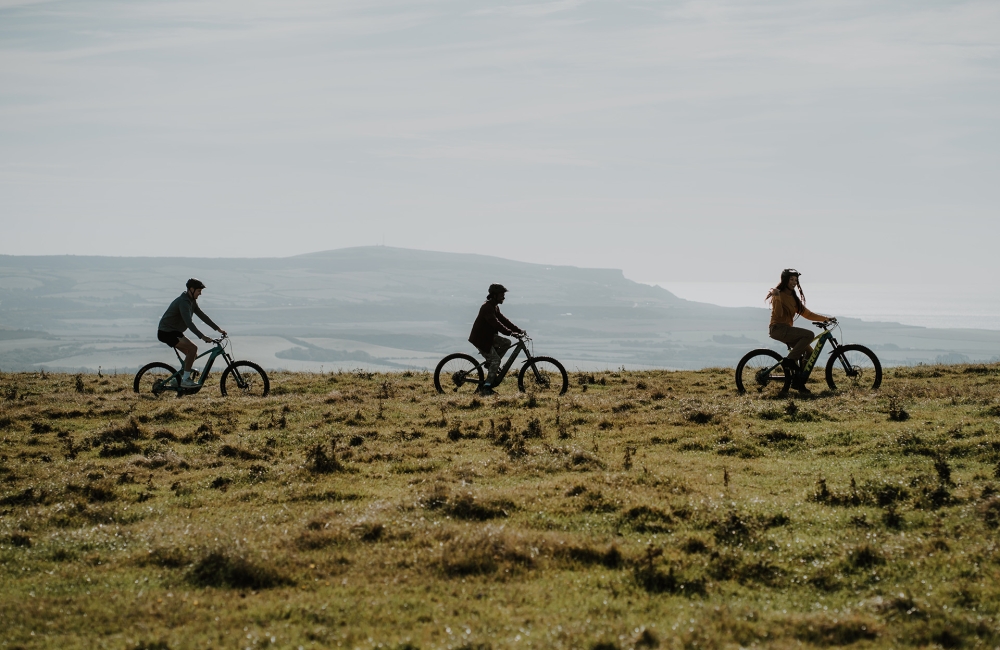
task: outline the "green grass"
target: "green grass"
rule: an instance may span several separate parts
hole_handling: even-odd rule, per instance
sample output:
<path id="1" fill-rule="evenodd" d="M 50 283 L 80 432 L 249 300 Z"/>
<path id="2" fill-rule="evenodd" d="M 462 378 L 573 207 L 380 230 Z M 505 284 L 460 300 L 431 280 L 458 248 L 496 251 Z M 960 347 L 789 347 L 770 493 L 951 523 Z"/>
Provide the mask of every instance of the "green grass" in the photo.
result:
<path id="1" fill-rule="evenodd" d="M 265 399 L 220 398 L 216 387 L 185 399 L 134 396 L 130 377 L 0 374 L 0 648 L 182 648 L 205 647 L 567 648 L 884 647 L 997 647 L 1000 600 L 1000 404 L 997 365 L 889 369 L 880 392 L 827 394 L 770 401 L 735 394 L 730 370 L 573 374 L 570 392 L 562 398 L 523 396 L 504 384 L 497 399 L 435 394 L 429 374 L 274 374 L 274 395 Z"/>

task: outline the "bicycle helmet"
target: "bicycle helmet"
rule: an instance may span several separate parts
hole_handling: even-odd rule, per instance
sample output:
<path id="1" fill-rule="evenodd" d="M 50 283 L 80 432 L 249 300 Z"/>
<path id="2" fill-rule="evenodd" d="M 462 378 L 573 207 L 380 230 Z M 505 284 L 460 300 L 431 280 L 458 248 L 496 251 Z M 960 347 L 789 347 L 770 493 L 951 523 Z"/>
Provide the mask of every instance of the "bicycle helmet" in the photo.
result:
<path id="1" fill-rule="evenodd" d="M 504 294 L 508 291 L 503 285 L 494 283 L 489 286 L 488 293 L 488 297 L 492 297 Z"/>
<path id="2" fill-rule="evenodd" d="M 193 289 L 204 289 L 205 287 L 204 283 L 199 280 L 200 279 L 195 278 L 191 278 L 186 282 L 186 287 L 188 290 Z"/>
<path id="3" fill-rule="evenodd" d="M 791 277 L 798 277 L 802 274 L 793 268 L 787 268 L 782 271 L 781 276 L 781 281 L 782 285 Z"/>

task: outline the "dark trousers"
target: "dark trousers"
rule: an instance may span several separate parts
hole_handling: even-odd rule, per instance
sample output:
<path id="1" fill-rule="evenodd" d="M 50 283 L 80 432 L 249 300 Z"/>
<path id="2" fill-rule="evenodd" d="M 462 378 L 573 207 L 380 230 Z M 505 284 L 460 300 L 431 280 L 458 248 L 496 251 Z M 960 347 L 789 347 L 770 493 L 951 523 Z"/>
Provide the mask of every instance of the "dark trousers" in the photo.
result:
<path id="1" fill-rule="evenodd" d="M 788 345 L 791 349 L 788 355 L 789 359 L 797 361 L 811 354 L 812 350 L 810 344 L 814 336 L 812 331 L 783 324 L 772 324 L 769 329 L 769 334 L 770 338 L 777 340 Z"/>

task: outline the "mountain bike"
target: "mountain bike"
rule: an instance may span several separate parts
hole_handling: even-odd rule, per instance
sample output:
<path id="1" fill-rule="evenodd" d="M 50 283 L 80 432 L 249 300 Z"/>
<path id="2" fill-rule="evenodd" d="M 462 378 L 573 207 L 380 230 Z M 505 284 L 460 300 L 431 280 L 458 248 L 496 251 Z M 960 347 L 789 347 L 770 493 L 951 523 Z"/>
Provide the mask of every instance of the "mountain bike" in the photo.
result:
<path id="1" fill-rule="evenodd" d="M 216 358 L 221 355 L 227 365 L 220 379 L 220 393 L 226 397 L 231 389 L 237 395 L 263 397 L 269 393 L 269 380 L 265 371 L 257 364 L 244 360 L 234 361 L 231 353 L 231 341 L 224 335 L 221 339 L 213 339 L 214 346 L 196 358 L 208 357 L 203 370 L 200 374 L 192 369 L 192 379 L 196 380 L 196 386 L 185 387 L 181 385 L 183 361 L 178 351 L 174 349 L 182 370 L 176 370 L 170 365 L 160 362 L 149 363 L 140 369 L 135 376 L 133 384 L 134 392 L 142 394 L 151 394 L 157 397 L 166 392 L 175 392 L 177 397 L 197 393 L 204 386 Z"/>
<path id="2" fill-rule="evenodd" d="M 492 386 L 494 390 L 503 380 L 519 355 L 522 351 L 526 357 L 517 375 L 519 390 L 523 392 L 563 394 L 568 390 L 569 380 L 567 372 L 560 362 L 553 358 L 542 356 L 533 356 L 527 345 L 532 341 L 528 336 L 517 336 L 517 342 L 506 362 L 500 369 Z M 470 355 L 462 353 L 454 353 L 443 358 L 436 367 L 434 374 L 434 384 L 439 394 L 446 391 L 475 393 L 483 386 L 489 368 Z"/>
<path id="3" fill-rule="evenodd" d="M 868 348 L 857 344 L 841 345 L 833 335 L 832 329 L 841 327 L 835 318 L 825 322 L 812 324 L 824 331 L 813 338 L 814 349 L 798 374 L 803 381 L 807 380 L 817 362 L 825 344 L 829 341 L 832 347 L 825 371 L 826 382 L 832 391 L 839 387 L 872 390 L 879 389 L 882 378 L 882 370 L 879 358 Z M 736 385 L 739 393 L 753 392 L 761 396 L 782 396 L 786 394 L 794 377 L 785 371 L 783 364 L 787 359 L 771 349 L 757 349 L 746 354 L 736 367 Z"/>

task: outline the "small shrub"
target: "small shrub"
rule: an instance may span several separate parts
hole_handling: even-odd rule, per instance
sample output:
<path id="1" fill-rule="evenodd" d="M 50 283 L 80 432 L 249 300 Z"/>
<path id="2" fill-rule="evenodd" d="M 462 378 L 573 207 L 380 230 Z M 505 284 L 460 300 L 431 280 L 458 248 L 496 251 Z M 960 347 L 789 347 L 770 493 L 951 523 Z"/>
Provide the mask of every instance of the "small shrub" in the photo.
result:
<path id="1" fill-rule="evenodd" d="M 385 526 L 379 522 L 362 522 L 354 527 L 354 531 L 361 540 L 367 542 L 373 542 L 381 540 L 385 533 Z"/>
<path id="2" fill-rule="evenodd" d="M 333 444 L 331 444 L 331 451 L 328 455 L 325 444 L 318 443 L 307 451 L 306 460 L 307 469 L 312 472 L 322 474 L 327 473 L 331 473 L 343 470 L 343 466 L 337 458 Z"/>
<path id="3" fill-rule="evenodd" d="M 820 646 L 845 646 L 864 640 L 872 640 L 878 637 L 878 628 L 875 622 L 856 616 L 847 616 L 835 619 L 808 619 L 801 622 L 795 627 L 794 635 L 796 639 Z"/>
<path id="4" fill-rule="evenodd" d="M 680 544 L 680 549 L 686 553 L 691 554 L 697 554 L 706 553 L 709 549 L 708 544 L 702 539 L 695 537 L 689 537 Z"/>
<path id="5" fill-rule="evenodd" d="M 624 566 L 625 559 L 616 545 L 612 545 L 604 550 L 598 549 L 588 546 L 570 546 L 558 549 L 555 555 L 572 563 L 586 566 L 603 566 L 610 569 L 617 569 Z"/>
<path id="6" fill-rule="evenodd" d="M 533 438 L 543 438 L 543 432 L 540 419 L 534 418 L 529 421 L 526 431 L 525 429 L 521 434 L 524 439 Z"/>
<path id="7" fill-rule="evenodd" d="M 705 583 L 703 579 L 697 578 L 693 579 L 685 578 L 677 574 L 673 565 L 665 572 L 656 565 L 656 561 L 663 553 L 662 549 L 647 546 L 645 557 L 634 565 L 633 576 L 637 584 L 647 592 L 656 594 L 663 593 L 686 595 L 696 595 L 705 593 Z"/>
<path id="8" fill-rule="evenodd" d="M 885 564 L 886 561 L 880 552 L 869 544 L 864 544 L 849 551 L 846 562 L 851 569 L 858 570 L 863 570 L 868 569 Z"/>
<path id="9" fill-rule="evenodd" d="M 268 566 L 252 562 L 244 557 L 220 550 L 215 550 L 207 553 L 194 564 L 188 574 L 188 580 L 196 586 L 205 587 L 261 590 L 291 584 L 291 581 Z"/>
<path id="10" fill-rule="evenodd" d="M 235 458 L 241 460 L 257 460 L 261 458 L 259 454 L 242 448 L 227 444 L 224 444 L 218 451 L 218 456 L 229 458 Z"/>
<path id="11" fill-rule="evenodd" d="M 481 502 L 472 493 L 466 493 L 447 501 L 443 510 L 450 515 L 458 519 L 478 521 L 485 521 L 497 518 L 504 518 L 509 516 L 509 512 L 513 510 L 514 503 L 507 501 Z"/>
<path id="12" fill-rule="evenodd" d="M 13 547 L 30 548 L 32 545 L 31 539 L 27 535 L 19 533 L 15 533 L 9 536 L 9 542 Z"/>
<path id="13" fill-rule="evenodd" d="M 697 424 L 707 424 L 712 422 L 715 418 L 714 414 L 700 410 L 696 410 L 685 413 L 684 418 L 688 421 Z"/>
<path id="14" fill-rule="evenodd" d="M 899 513 L 894 503 L 892 503 L 884 511 L 881 518 L 884 525 L 888 528 L 896 530 L 902 528 L 905 522 L 903 515 Z"/>
<path id="15" fill-rule="evenodd" d="M 775 429 L 770 432 L 766 433 L 760 435 L 760 444 L 780 450 L 785 451 L 797 448 L 806 440 L 805 436 L 793 433 L 789 433 L 781 429 Z"/>
<path id="16" fill-rule="evenodd" d="M 940 485 L 952 485 L 951 476 L 951 468 L 945 459 L 939 456 L 939 457 L 935 459 L 934 468 L 937 474 Z"/>
<path id="17" fill-rule="evenodd" d="M 897 397 L 894 396 L 889 398 L 888 417 L 889 421 L 900 422 L 907 421 L 910 417 L 908 412 L 903 407 L 900 401 Z"/>
<path id="18" fill-rule="evenodd" d="M 977 513 L 982 520 L 989 528 L 994 529 L 1000 528 L 1000 497 L 994 496 L 982 502 L 977 507 Z"/>
<path id="19" fill-rule="evenodd" d="M 146 555 L 139 558 L 137 562 L 140 566 L 151 565 L 167 568 L 180 568 L 187 565 L 189 561 L 188 557 L 183 549 L 174 547 L 175 548 L 157 548 L 149 550 Z"/>
<path id="20" fill-rule="evenodd" d="M 673 521 L 673 517 L 668 513 L 654 507 L 643 505 L 631 508 L 622 514 L 619 524 L 640 533 L 665 533 L 670 531 L 670 525 Z"/>
<path id="21" fill-rule="evenodd" d="M 522 569 L 530 569 L 536 567 L 538 550 L 522 537 L 500 529 L 490 527 L 483 531 L 467 536 L 460 536 L 445 544 L 439 564 L 446 576 L 461 577 L 473 575 L 488 575 L 500 572 L 509 573 Z"/>

